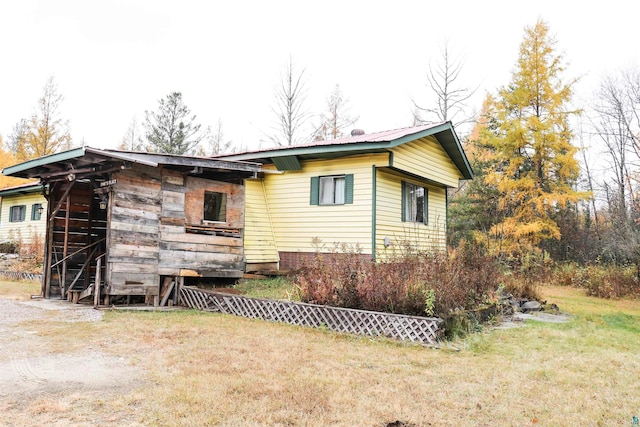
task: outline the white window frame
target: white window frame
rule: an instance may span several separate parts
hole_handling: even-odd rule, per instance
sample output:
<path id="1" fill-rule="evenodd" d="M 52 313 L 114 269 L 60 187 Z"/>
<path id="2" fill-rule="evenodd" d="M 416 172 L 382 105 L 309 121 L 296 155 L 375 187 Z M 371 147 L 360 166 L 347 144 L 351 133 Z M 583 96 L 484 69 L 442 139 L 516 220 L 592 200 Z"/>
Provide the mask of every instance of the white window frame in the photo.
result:
<path id="1" fill-rule="evenodd" d="M 323 176 L 319 177 L 319 188 L 318 186 L 319 194 L 318 199 L 319 205 L 344 205 L 346 198 L 346 175 L 336 175 L 334 176 Z"/>

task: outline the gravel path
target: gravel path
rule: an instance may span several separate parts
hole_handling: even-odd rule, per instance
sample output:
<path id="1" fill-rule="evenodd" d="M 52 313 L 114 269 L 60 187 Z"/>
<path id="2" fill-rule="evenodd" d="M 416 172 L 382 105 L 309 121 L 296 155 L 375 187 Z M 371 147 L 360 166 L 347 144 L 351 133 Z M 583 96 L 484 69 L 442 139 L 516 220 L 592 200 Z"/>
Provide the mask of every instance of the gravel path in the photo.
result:
<path id="1" fill-rule="evenodd" d="M 94 403 L 120 399 L 142 385 L 140 369 L 133 366 L 125 358 L 108 355 L 93 346 L 77 352 L 52 352 L 47 350 L 55 336 L 48 336 L 42 333 L 42 328 L 34 326 L 34 322 L 92 322 L 101 321 L 103 312 L 84 305 L 75 305 L 65 301 L 39 299 L 27 301 L 15 301 L 0 297 L 0 414 L 0 425 L 19 426 L 42 425 L 68 425 L 72 426 L 97 425 L 140 425 L 132 419 L 134 413 L 101 406 L 96 408 Z"/>

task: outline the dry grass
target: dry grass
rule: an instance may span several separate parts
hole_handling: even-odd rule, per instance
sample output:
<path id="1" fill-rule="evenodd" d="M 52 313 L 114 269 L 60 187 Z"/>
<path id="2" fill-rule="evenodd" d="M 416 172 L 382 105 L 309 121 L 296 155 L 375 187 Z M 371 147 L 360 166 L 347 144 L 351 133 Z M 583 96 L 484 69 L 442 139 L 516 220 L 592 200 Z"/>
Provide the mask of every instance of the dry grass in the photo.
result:
<path id="1" fill-rule="evenodd" d="M 414 426 L 439 425 L 508 426 L 539 425 L 629 425 L 633 415 L 640 415 L 640 339 L 640 304 L 636 301 L 604 301 L 584 296 L 583 291 L 567 288 L 541 288 L 547 299 L 576 316 L 567 324 L 529 324 L 521 328 L 487 331 L 436 350 L 389 341 L 368 339 L 223 315 L 192 312 L 108 312 L 103 321 L 90 326 L 77 324 L 33 325 L 44 342 L 55 343 L 54 351 L 88 346 L 125 357 L 144 372 L 150 383 L 122 402 L 113 402 L 120 421 L 128 419 L 131 425 L 170 426 L 197 425 L 344 425 L 383 426 L 395 419 Z M 49 402 L 35 402 L 25 410 L 35 411 L 34 405 L 83 417 L 87 409 L 62 403 Z M 111 401 L 90 409 L 101 419 L 108 419 Z M 123 418 L 127 410 L 130 418 Z"/>
<path id="2" fill-rule="evenodd" d="M 27 300 L 31 298 L 31 295 L 40 295 L 41 289 L 41 283 L 37 282 L 21 281 L 16 281 L 2 280 L 0 283 L 0 296 L 10 299 L 17 300 Z"/>

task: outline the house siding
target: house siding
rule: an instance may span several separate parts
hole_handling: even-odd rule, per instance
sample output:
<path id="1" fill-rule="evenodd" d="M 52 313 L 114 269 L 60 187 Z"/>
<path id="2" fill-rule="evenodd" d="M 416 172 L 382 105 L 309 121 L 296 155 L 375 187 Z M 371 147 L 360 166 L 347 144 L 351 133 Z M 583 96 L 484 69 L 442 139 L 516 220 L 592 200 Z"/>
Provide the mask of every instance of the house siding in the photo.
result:
<path id="1" fill-rule="evenodd" d="M 312 252 L 329 252 L 336 243 L 359 244 L 363 253 L 371 254 L 371 217 L 372 191 L 371 164 L 388 165 L 388 154 L 375 155 L 355 156 L 328 160 L 302 161 L 302 171 L 287 171 L 282 174 L 266 174 L 265 179 L 265 186 L 279 253 Z M 354 195 L 352 204 L 326 206 L 326 205 L 310 205 L 310 177 L 340 174 L 354 174 Z M 313 244 L 315 238 L 320 239 L 321 246 Z"/>
<path id="2" fill-rule="evenodd" d="M 434 137 L 429 137 L 397 146 L 392 149 L 394 155 L 393 160 L 393 167 L 443 184 L 449 187 L 457 187 L 459 179 L 463 178 L 460 172 L 442 147 Z"/>
<path id="3" fill-rule="evenodd" d="M 421 250 L 437 250 L 446 248 L 446 188 L 429 185 L 411 178 L 404 177 L 396 173 L 390 173 L 383 170 L 377 170 L 376 199 L 376 257 L 382 259 L 398 253 L 409 243 L 412 249 Z M 402 221 L 402 181 L 422 186 L 428 189 L 428 224 L 406 222 Z M 385 248 L 384 243 L 385 236 L 391 239 L 391 246 Z"/>
<path id="4" fill-rule="evenodd" d="M 246 191 L 246 199 L 245 214 L 246 218 L 244 239 L 246 260 L 247 264 L 254 264 L 275 263 L 279 262 L 279 255 L 270 213 L 270 208 L 267 202 L 264 183 L 263 179 L 249 179 L 245 181 Z"/>
<path id="5" fill-rule="evenodd" d="M 45 198 L 39 193 L 32 193 L 30 194 L 13 195 L 2 197 L 0 217 L 0 241 L 19 241 L 23 244 L 31 244 L 36 234 L 42 243 L 44 241 L 46 230 L 46 215 L 47 203 Z M 25 205 L 26 209 L 24 221 L 16 222 L 10 222 L 10 210 L 12 206 L 18 206 Z M 38 203 L 42 204 L 44 210 L 39 220 L 31 220 L 32 210 L 32 206 Z"/>

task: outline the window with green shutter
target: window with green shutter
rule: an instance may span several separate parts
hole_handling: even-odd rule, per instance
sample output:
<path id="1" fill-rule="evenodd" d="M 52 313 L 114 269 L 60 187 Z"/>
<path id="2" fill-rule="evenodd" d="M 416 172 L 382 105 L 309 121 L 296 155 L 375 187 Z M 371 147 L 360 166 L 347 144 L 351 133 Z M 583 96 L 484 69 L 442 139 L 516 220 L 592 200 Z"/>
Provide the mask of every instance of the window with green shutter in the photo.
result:
<path id="1" fill-rule="evenodd" d="M 353 174 L 347 174 L 343 175 L 321 176 L 311 178 L 310 200 L 310 205 L 333 205 L 352 204 L 354 195 L 353 186 L 354 188 L 354 178 Z"/>

